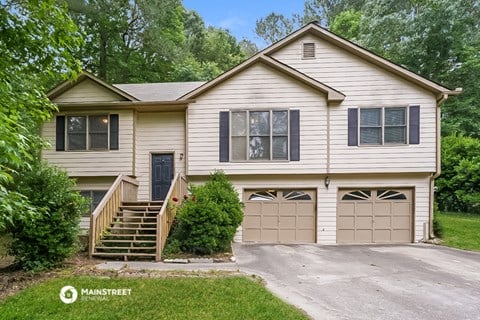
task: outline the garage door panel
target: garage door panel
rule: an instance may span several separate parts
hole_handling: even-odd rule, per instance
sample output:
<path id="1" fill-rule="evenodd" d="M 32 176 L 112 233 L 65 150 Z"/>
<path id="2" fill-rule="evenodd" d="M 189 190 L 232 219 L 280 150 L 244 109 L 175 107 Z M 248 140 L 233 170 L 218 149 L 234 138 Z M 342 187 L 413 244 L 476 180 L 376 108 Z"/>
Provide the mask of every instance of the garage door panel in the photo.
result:
<path id="1" fill-rule="evenodd" d="M 296 204 L 291 202 L 283 202 L 279 204 L 279 209 L 277 214 L 288 216 L 294 215 L 297 209 L 296 208 Z"/>
<path id="2" fill-rule="evenodd" d="M 260 238 L 262 242 L 278 242 L 278 230 L 276 229 L 263 229 L 262 227 L 261 234 L 261 238 Z"/>
<path id="3" fill-rule="evenodd" d="M 280 216 L 279 219 L 279 227 L 282 228 L 295 228 L 296 224 L 296 217 L 294 216 L 284 217 L 286 216 Z"/>
<path id="4" fill-rule="evenodd" d="M 387 243 L 412 242 L 412 237 L 413 205 L 412 190 L 402 189 L 373 189 L 361 188 L 363 189 L 340 190 L 338 194 L 337 207 L 337 243 Z"/>
<path id="5" fill-rule="evenodd" d="M 357 202 L 355 210 L 355 214 L 358 216 L 371 216 L 373 213 L 373 203 L 363 203 Z"/>
<path id="6" fill-rule="evenodd" d="M 348 217 L 342 216 L 344 217 L 338 217 L 337 221 L 337 225 L 338 229 L 354 229 L 355 227 L 355 217 L 351 216 L 352 217 Z"/>
<path id="7" fill-rule="evenodd" d="M 374 238 L 376 243 L 387 243 L 391 242 L 391 231 L 389 230 L 375 230 L 374 233 Z"/>
<path id="8" fill-rule="evenodd" d="M 280 229 L 279 232 L 279 242 L 288 243 L 295 242 L 296 240 L 296 230 L 294 229 Z"/>
<path id="9" fill-rule="evenodd" d="M 373 204 L 373 212 L 375 212 L 375 215 L 391 215 L 391 203 L 389 202 L 377 202 Z"/>
<path id="10" fill-rule="evenodd" d="M 346 202 L 342 202 L 338 204 L 338 216 L 351 216 L 355 215 L 355 203 L 353 202 L 348 203 Z"/>
<path id="11" fill-rule="evenodd" d="M 263 228 L 274 229 L 278 228 L 279 221 L 278 216 L 262 216 L 261 227 Z"/>
<path id="12" fill-rule="evenodd" d="M 372 237 L 373 231 L 370 229 L 366 230 L 362 229 L 357 229 L 355 233 L 355 243 L 371 243 L 372 241 Z"/>
<path id="13" fill-rule="evenodd" d="M 380 216 L 375 216 L 374 221 L 375 227 L 376 229 L 391 228 L 392 226 L 391 220 L 392 220 L 391 216 L 386 216 L 378 217 Z"/>
<path id="14" fill-rule="evenodd" d="M 373 222 L 372 217 L 357 217 L 356 220 L 356 228 L 359 229 L 371 229 L 373 226 Z"/>
<path id="15" fill-rule="evenodd" d="M 296 242 L 314 242 L 315 240 L 315 233 L 314 229 L 309 229 L 305 230 L 301 229 L 297 229 L 296 232 Z"/>
<path id="16" fill-rule="evenodd" d="M 244 227 L 247 228 L 258 228 L 260 225 L 261 221 L 261 217 L 259 216 L 248 216 L 246 215 L 244 219 Z"/>
<path id="17" fill-rule="evenodd" d="M 406 202 L 396 202 L 392 204 L 393 209 L 392 210 L 394 215 L 409 215 L 410 213 L 410 203 Z"/>
<path id="18" fill-rule="evenodd" d="M 315 218 L 313 217 L 297 217 L 296 222 L 296 227 L 302 229 L 314 229 L 315 223 Z"/>
<path id="19" fill-rule="evenodd" d="M 297 202 L 297 214 L 303 216 L 310 216 L 314 217 L 315 215 L 316 209 L 315 211 L 316 205 L 314 202 L 304 202 L 306 203 L 301 202 Z"/>
<path id="20" fill-rule="evenodd" d="M 405 229 L 407 230 L 393 230 L 392 233 L 392 242 L 397 242 L 402 243 L 407 242 L 411 242 L 411 233 L 409 229 Z"/>
<path id="21" fill-rule="evenodd" d="M 244 228 L 243 233 L 243 237 L 244 241 L 258 241 L 255 239 L 260 239 L 261 235 L 260 228 L 256 229 L 248 228 L 250 229 Z"/>
<path id="22" fill-rule="evenodd" d="M 277 216 L 278 214 L 279 209 L 279 205 L 278 203 L 264 202 L 261 208 L 262 215 L 272 215 Z M 257 211 L 257 215 L 259 211 Z"/>
<path id="23" fill-rule="evenodd" d="M 346 230 L 340 229 L 338 230 L 337 231 L 337 242 L 340 243 L 355 243 L 355 233 L 353 229 L 349 230 Z"/>
<path id="24" fill-rule="evenodd" d="M 256 214 L 261 211 L 261 203 L 257 202 L 246 202 L 245 205 L 244 211 L 245 215 L 254 214 Z"/>
<path id="25" fill-rule="evenodd" d="M 409 229 L 411 224 L 411 217 L 409 216 L 400 217 L 396 216 L 398 217 L 393 217 L 393 220 L 392 227 L 396 229 Z"/>

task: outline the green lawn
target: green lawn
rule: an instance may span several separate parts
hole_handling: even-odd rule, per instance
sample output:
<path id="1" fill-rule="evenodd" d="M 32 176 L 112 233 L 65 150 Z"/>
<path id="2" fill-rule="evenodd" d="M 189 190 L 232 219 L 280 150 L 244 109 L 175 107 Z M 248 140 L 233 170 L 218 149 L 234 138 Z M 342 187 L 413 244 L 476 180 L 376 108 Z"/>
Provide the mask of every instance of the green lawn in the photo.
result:
<path id="1" fill-rule="evenodd" d="M 453 213 L 436 213 L 436 216 L 440 223 L 443 229 L 443 245 L 462 249 L 480 251 L 480 215 Z"/>
<path id="2" fill-rule="evenodd" d="M 113 278 L 109 279 L 98 277 L 71 277 L 55 278 L 29 288 L 0 302 L 0 319 L 100 319 L 104 320 L 137 319 L 270 319 L 309 319 L 305 314 L 291 306 L 286 304 L 266 290 L 261 283 L 253 279 L 239 276 L 194 278 L 190 277 L 162 278 Z M 131 289 L 131 294 L 123 296 L 93 296 L 81 295 L 81 289 L 122 289 Z M 77 301 L 71 304 L 64 304 L 59 297 L 60 289 L 67 285 L 75 287 L 78 292 Z"/>

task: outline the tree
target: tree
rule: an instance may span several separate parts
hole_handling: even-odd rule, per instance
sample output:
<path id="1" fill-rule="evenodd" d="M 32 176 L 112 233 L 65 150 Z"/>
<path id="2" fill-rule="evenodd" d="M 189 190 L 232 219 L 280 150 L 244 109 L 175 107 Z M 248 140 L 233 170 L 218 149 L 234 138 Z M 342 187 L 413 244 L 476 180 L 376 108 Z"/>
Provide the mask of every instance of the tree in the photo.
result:
<path id="1" fill-rule="evenodd" d="M 54 0 L 48 0 L 40 2 L 32 0 L 8 0 L 3 2 L 0 11 L 0 97 L 0 135 L 2 139 L 0 146 L 0 229 L 5 229 L 12 221 L 13 216 L 17 215 L 27 220 L 29 215 L 35 214 L 35 209 L 24 196 L 9 189 L 14 182 L 13 174 L 21 168 L 30 165 L 42 144 L 37 131 L 40 123 L 48 119 L 56 108 L 46 96 L 44 87 L 58 79 L 58 75 L 62 74 L 64 79 L 74 77 L 80 70 L 78 61 L 74 59 L 73 53 L 82 41 L 75 25 L 71 20 L 63 7 L 58 6 Z"/>
<path id="2" fill-rule="evenodd" d="M 296 26 L 293 19 L 288 18 L 281 14 L 276 14 L 272 12 L 267 17 L 256 20 L 256 26 L 255 31 L 258 36 L 265 40 L 267 44 L 273 43 L 283 38 L 292 32 Z"/>

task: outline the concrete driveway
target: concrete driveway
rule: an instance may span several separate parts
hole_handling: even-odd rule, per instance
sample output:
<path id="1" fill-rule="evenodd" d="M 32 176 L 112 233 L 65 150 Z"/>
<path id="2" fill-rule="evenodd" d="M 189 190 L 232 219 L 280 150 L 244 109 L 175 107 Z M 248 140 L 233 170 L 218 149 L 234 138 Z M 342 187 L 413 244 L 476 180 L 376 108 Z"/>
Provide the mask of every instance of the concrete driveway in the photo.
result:
<path id="1" fill-rule="evenodd" d="M 240 270 L 262 276 L 266 281 L 269 289 L 284 300 L 304 310 L 315 319 L 480 319 L 480 254 L 423 244 L 378 246 L 362 246 L 283 245 L 235 244 L 234 250 Z"/>

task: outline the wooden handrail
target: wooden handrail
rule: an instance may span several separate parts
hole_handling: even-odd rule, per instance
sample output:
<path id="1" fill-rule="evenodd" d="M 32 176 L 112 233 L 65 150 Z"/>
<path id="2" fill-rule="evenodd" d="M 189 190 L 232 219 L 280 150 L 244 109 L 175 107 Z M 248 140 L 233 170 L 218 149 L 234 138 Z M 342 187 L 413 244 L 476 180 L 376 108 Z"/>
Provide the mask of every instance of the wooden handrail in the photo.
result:
<path id="1" fill-rule="evenodd" d="M 179 172 L 175 177 L 165 198 L 165 201 L 157 217 L 157 228 L 156 251 L 156 261 L 160 261 L 162 252 L 164 248 L 169 232 L 174 220 L 177 210 L 177 206 L 183 197 L 187 192 L 187 181 Z M 173 197 L 177 199 L 176 204 L 173 200 Z M 171 204 L 175 203 L 174 205 Z"/>
<path id="2" fill-rule="evenodd" d="M 89 241 L 89 257 L 91 258 L 94 252 L 97 241 L 99 241 L 102 235 L 113 220 L 116 215 L 117 215 L 118 209 L 123 201 L 136 201 L 137 195 L 138 183 L 136 179 L 120 174 L 116 179 L 94 211 L 92 213 L 90 218 Z"/>

